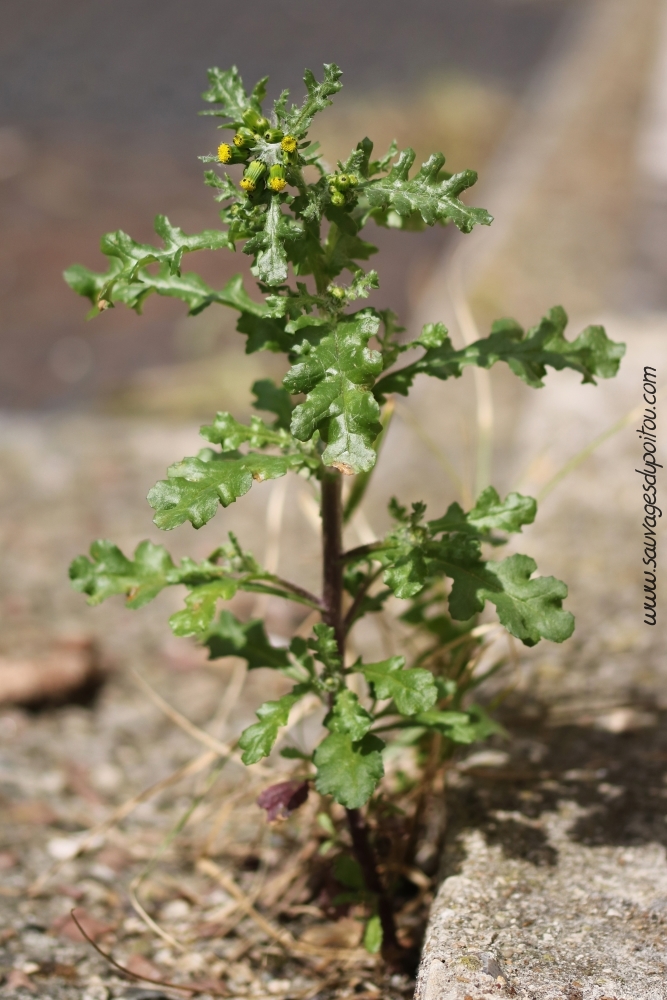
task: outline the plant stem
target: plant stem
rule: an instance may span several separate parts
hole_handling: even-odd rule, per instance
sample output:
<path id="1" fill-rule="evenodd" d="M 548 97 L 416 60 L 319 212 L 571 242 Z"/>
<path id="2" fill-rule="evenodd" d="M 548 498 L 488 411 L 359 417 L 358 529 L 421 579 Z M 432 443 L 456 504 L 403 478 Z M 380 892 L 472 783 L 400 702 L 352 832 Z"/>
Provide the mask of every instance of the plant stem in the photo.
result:
<path id="1" fill-rule="evenodd" d="M 368 828 L 361 812 L 357 809 L 347 809 L 346 813 L 355 855 L 363 873 L 366 888 L 377 896 L 378 913 L 383 931 L 382 953 L 385 959 L 395 958 L 400 948 L 396 935 L 396 929 L 392 904 L 379 875 L 375 855 L 368 834 Z"/>
<path id="2" fill-rule="evenodd" d="M 325 471 L 322 476 L 321 489 L 321 502 L 323 557 L 323 620 L 333 628 L 342 662 L 344 657 L 345 635 L 342 622 L 343 568 L 341 559 L 342 547 L 342 482 L 340 473 Z"/>
<path id="3" fill-rule="evenodd" d="M 323 620 L 334 629 L 341 662 L 344 663 L 345 641 L 345 631 L 342 609 L 343 584 L 342 539 L 342 478 L 340 473 L 327 470 L 322 473 L 321 490 L 321 505 L 323 548 Z M 377 897 L 379 915 L 383 932 L 382 952 L 386 960 L 395 962 L 399 950 L 392 904 L 380 877 L 374 850 L 371 844 L 365 819 L 359 809 L 346 809 L 347 817 L 355 856 L 361 868 L 367 889 Z"/>

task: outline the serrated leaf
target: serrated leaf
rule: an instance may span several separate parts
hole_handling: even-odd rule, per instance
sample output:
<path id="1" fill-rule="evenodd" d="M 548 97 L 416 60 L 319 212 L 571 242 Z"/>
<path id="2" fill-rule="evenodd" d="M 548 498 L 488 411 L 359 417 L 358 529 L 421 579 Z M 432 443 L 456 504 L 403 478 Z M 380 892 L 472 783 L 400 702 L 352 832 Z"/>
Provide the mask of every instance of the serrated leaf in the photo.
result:
<path id="1" fill-rule="evenodd" d="M 213 620 L 218 600 L 230 600 L 236 593 L 239 584 L 232 578 L 228 577 L 195 587 L 191 591 L 185 598 L 185 609 L 175 613 L 169 618 L 169 623 L 175 635 L 182 637 L 201 634 L 209 628 Z"/>
<path id="2" fill-rule="evenodd" d="M 290 111 L 286 111 L 285 102 L 276 102 L 275 109 L 279 121 L 284 131 L 298 139 L 303 137 L 307 132 L 316 113 L 323 110 L 333 102 L 329 99 L 342 88 L 340 78 L 343 72 L 334 64 L 324 64 L 324 75 L 322 80 L 319 84 L 311 70 L 306 70 L 303 78 L 307 89 L 307 95 L 301 108 L 292 107 Z"/>
<path id="3" fill-rule="evenodd" d="M 357 695 L 348 689 L 343 689 L 336 694 L 332 710 L 324 719 L 324 725 L 333 733 L 347 733 L 353 741 L 362 739 L 371 728 L 373 720 L 367 711 L 360 705 Z"/>
<path id="4" fill-rule="evenodd" d="M 255 399 L 252 406 L 261 411 L 274 413 L 277 418 L 273 426 L 289 431 L 292 413 L 294 406 L 289 394 L 283 386 L 278 386 L 270 379 L 254 381 L 252 388 Z"/>
<path id="5" fill-rule="evenodd" d="M 424 223 L 431 226 L 438 222 L 444 224 L 451 221 L 463 232 L 468 233 L 477 224 L 489 225 L 493 219 L 485 209 L 471 208 L 460 201 L 459 194 L 476 183 L 477 175 L 474 171 L 468 170 L 442 180 L 440 175 L 446 158 L 440 153 L 434 154 L 424 163 L 414 177 L 410 178 L 409 173 L 415 158 L 415 152 L 409 148 L 402 151 L 396 163 L 385 177 L 369 181 L 364 186 L 364 193 L 375 218 L 379 212 L 395 211 L 400 219 L 407 219 L 418 213 Z"/>
<path id="6" fill-rule="evenodd" d="M 223 610 L 214 626 L 210 628 L 203 643 L 209 648 L 209 658 L 213 659 L 228 656 L 237 656 L 246 660 L 249 669 L 267 667 L 281 670 L 290 666 L 288 654 L 286 649 L 272 646 L 267 637 L 263 622 L 257 618 L 242 624 L 229 610 Z"/>
<path id="7" fill-rule="evenodd" d="M 419 668 L 404 669 L 406 659 L 402 656 L 396 656 L 383 661 L 371 664 L 359 664 L 357 668 L 371 685 L 376 698 L 381 699 L 392 698 L 400 714 L 411 715 L 428 709 L 436 702 L 438 692 L 431 671 Z"/>
<path id="8" fill-rule="evenodd" d="M 89 595 L 88 604 L 97 605 L 112 595 L 123 594 L 128 596 L 127 607 L 138 608 L 149 602 L 165 587 L 179 580 L 172 577 L 177 571 L 170 555 L 163 546 L 145 540 L 136 547 L 133 560 L 128 559 L 117 546 L 106 540 L 99 540 L 92 543 L 90 550 L 90 558 L 81 555 L 72 562 L 69 572 L 73 587 L 78 591 Z"/>
<path id="9" fill-rule="evenodd" d="M 290 218 L 282 212 L 280 199 L 272 197 L 267 211 L 264 216 L 264 227 L 246 242 L 242 252 L 254 256 L 255 260 L 251 269 L 253 274 L 261 281 L 270 286 L 276 286 L 285 283 L 288 274 L 285 242 L 303 238 L 303 230 Z"/>
<path id="10" fill-rule="evenodd" d="M 379 407 L 371 392 L 375 377 L 382 371 L 382 358 L 379 352 L 368 349 L 368 341 L 378 330 L 379 318 L 371 312 L 361 312 L 337 323 L 285 376 L 283 384 L 291 394 L 306 393 L 307 399 L 295 408 L 291 422 L 291 432 L 300 441 L 309 441 L 317 429 L 327 446 L 322 456 L 324 463 L 335 467 L 346 473 L 368 471 L 375 463 L 377 456 L 372 444 L 381 430 Z"/>
<path id="11" fill-rule="evenodd" d="M 202 95 L 203 100 L 221 105 L 220 109 L 210 112 L 202 112 L 202 114 L 212 114 L 240 121 L 244 112 L 250 108 L 261 112 L 261 103 L 266 93 L 266 85 L 268 77 L 262 78 L 255 86 L 250 96 L 246 94 L 240 74 L 235 65 L 224 71 L 216 67 L 210 68 L 207 72 L 210 87 Z"/>
<path id="12" fill-rule="evenodd" d="M 305 467 L 306 460 L 300 455 L 269 455 L 253 453 L 237 458 L 228 458 L 214 454 L 204 460 L 200 457 L 188 457 L 168 468 L 169 479 L 160 481 L 150 490 L 147 498 L 150 505 L 156 512 L 154 523 L 164 530 L 170 530 L 187 520 L 196 528 L 203 527 L 216 513 L 219 505 L 226 507 L 249 491 L 254 481 L 261 481 L 282 477 L 287 471 Z"/>
<path id="13" fill-rule="evenodd" d="M 290 711 L 293 706 L 305 692 L 294 688 L 294 691 L 276 701 L 269 701 L 260 706 L 256 713 L 259 721 L 244 730 L 239 739 L 239 747 L 243 750 L 242 759 L 245 764 L 253 764 L 270 754 L 277 737 L 279 729 L 287 724 Z"/>
<path id="14" fill-rule="evenodd" d="M 369 733 L 359 741 L 354 742 L 349 734 L 341 733 L 331 733 L 317 748 L 313 757 L 317 772 L 315 784 L 320 794 L 329 794 L 339 803 L 348 809 L 359 808 L 369 799 L 383 775 L 384 770 L 381 752 L 385 744 L 377 737 Z"/>
<path id="15" fill-rule="evenodd" d="M 427 350 L 422 358 L 403 369 L 390 373 L 378 382 L 374 391 L 381 402 L 389 391 L 406 395 L 417 374 L 424 373 L 444 380 L 451 377 L 459 377 L 466 366 L 475 365 L 487 369 L 499 361 L 504 361 L 516 375 L 533 388 L 542 387 L 548 366 L 558 370 L 569 368 L 582 373 L 582 382 L 595 383 L 595 377 L 610 378 L 616 374 L 625 351 L 625 345 L 611 341 L 602 326 L 589 326 L 573 341 L 569 341 L 563 336 L 568 320 L 564 310 L 558 306 L 550 310 L 546 317 L 526 333 L 514 320 L 500 320 L 493 323 L 491 335 L 455 352 L 448 337 L 440 346 Z"/>

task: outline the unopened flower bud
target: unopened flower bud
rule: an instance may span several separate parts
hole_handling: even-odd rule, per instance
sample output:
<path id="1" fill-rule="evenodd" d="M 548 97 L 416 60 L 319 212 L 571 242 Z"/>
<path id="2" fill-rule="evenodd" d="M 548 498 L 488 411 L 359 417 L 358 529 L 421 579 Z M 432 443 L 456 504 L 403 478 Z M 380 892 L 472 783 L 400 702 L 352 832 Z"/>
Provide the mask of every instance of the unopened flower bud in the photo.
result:
<path id="1" fill-rule="evenodd" d="M 257 184 L 266 172 L 266 164 L 259 160 L 252 160 L 249 164 L 245 171 L 244 176 L 240 183 L 241 188 L 248 192 L 252 192 L 256 190 Z"/>
<path id="2" fill-rule="evenodd" d="M 281 192 L 285 187 L 287 182 L 286 181 L 285 170 L 283 166 L 279 165 L 275 165 L 270 168 L 269 174 L 268 187 L 275 192 Z"/>
<path id="3" fill-rule="evenodd" d="M 236 133 L 233 138 L 233 142 L 236 147 L 241 149 L 244 148 L 250 148 L 256 144 L 256 139 L 254 134 L 249 128 L 241 127 Z"/>
<path id="4" fill-rule="evenodd" d="M 255 132 L 264 133 L 270 125 L 269 121 L 258 112 L 255 109 L 249 108 L 242 114 L 242 120 L 247 127 Z"/>
<path id="5" fill-rule="evenodd" d="M 270 128 L 265 133 L 264 137 L 267 142 L 273 143 L 277 143 L 282 141 L 284 137 L 283 129 L 277 128 Z"/>

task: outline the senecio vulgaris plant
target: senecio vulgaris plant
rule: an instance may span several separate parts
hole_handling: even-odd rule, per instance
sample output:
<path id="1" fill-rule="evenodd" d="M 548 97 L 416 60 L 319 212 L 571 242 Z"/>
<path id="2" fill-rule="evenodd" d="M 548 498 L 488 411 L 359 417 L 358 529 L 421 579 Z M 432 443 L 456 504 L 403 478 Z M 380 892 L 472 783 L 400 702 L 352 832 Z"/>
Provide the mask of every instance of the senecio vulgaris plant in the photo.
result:
<path id="1" fill-rule="evenodd" d="M 258 707 L 257 720 L 238 739 L 246 765 L 268 756 L 295 703 L 314 692 L 326 706 L 325 735 L 310 757 L 287 747 L 282 755 L 304 759 L 302 783 L 284 782 L 264 794 L 269 815 L 285 814 L 305 799 L 309 782 L 345 808 L 357 867 L 356 886 L 370 909 L 365 944 L 390 958 L 399 952 L 388 875 L 382 876 L 367 807 L 383 776 L 383 751 L 389 739 L 416 747 L 420 761 L 442 762 L 456 743 L 470 743 L 494 731 L 490 718 L 464 696 L 477 683 L 469 667 L 480 640 L 471 632 L 487 601 L 492 603 L 504 628 L 528 647 L 543 639 L 562 642 L 573 633 L 574 617 L 561 606 L 568 588 L 555 578 L 535 576 L 535 560 L 520 554 L 489 561 L 482 547 L 497 545 L 535 519 L 536 501 L 513 492 L 502 501 L 494 487 L 485 488 L 469 512 L 455 502 L 432 520 L 421 502 L 408 511 L 393 498 L 389 507 L 395 527 L 379 542 L 344 552 L 341 529 L 362 497 L 377 458 L 387 401 L 394 394 L 407 395 L 418 373 L 444 380 L 459 377 L 467 365 L 489 368 L 502 360 L 528 385 L 540 388 L 547 367 L 578 370 L 586 383 L 615 375 L 625 347 L 610 341 L 602 327 L 590 326 L 573 341 L 565 339 L 566 313 L 558 306 L 526 333 L 514 320 L 497 320 L 489 336 L 456 351 L 442 323 L 426 324 L 417 340 L 403 342 L 392 311 L 352 305 L 378 286 L 377 272 L 360 267 L 376 250 L 359 235 L 368 223 L 409 231 L 453 223 L 463 234 L 493 221 L 485 209 L 467 206 L 460 197 L 478 178 L 472 169 L 449 175 L 442 153 L 435 153 L 411 176 L 415 152 L 392 147 L 378 160 L 367 137 L 332 171 L 308 136 L 314 117 L 341 87 L 339 67 L 325 64 L 322 82 L 306 71 L 306 97 L 301 107 L 289 106 L 287 90 L 275 102 L 269 119 L 262 110 L 266 78 L 247 95 L 237 69 L 209 71 L 210 88 L 202 95 L 231 136 L 203 160 L 218 165 L 204 175 L 220 203 L 222 227 L 189 236 L 159 215 L 154 226 L 164 246 L 139 244 L 121 230 L 104 236 L 100 247 L 110 263 L 102 275 L 75 264 L 64 274 L 69 286 L 92 301 L 93 315 L 121 302 L 139 312 L 151 292 L 182 299 L 192 316 L 217 303 L 239 311 L 237 330 L 247 337 L 246 352 L 266 350 L 285 354 L 288 369 L 280 386 L 267 379 L 254 383 L 255 408 L 274 416 L 242 424 L 226 411 L 200 430 L 208 443 L 197 455 L 177 461 L 147 495 L 158 527 L 167 531 L 188 520 L 198 530 L 257 483 L 295 472 L 319 486 L 324 577 L 320 597 L 263 569 L 234 536 L 200 563 L 185 558 L 176 566 L 165 548 L 144 540 L 130 559 L 109 541 L 96 541 L 69 569 L 73 585 L 95 605 L 113 594 L 126 594 L 128 607 L 140 608 L 167 586 L 186 586 L 185 608 L 169 618 L 175 635 L 196 637 L 214 657 L 243 656 L 249 668 L 275 668 L 295 682 L 292 692 Z M 402 619 L 431 640 L 410 667 L 400 655 L 375 663 L 345 660 L 346 636 L 362 616 L 379 611 L 391 594 L 411 602 Z M 271 645 L 261 620 L 242 622 L 226 609 L 216 618 L 217 602 L 230 600 L 239 590 L 279 596 L 321 613 L 309 639 L 294 638 L 287 649 Z M 217 291 L 195 273 L 181 273 L 182 255 L 193 250 L 235 250 L 238 243 L 252 259 L 262 302 L 250 298 L 239 274 Z M 219 166 L 234 164 L 244 167 L 239 184 Z M 421 357 L 401 367 L 400 355 L 421 347 Z M 342 483 L 356 476 L 343 504 Z M 305 167 L 314 168 L 315 181 L 305 180 Z M 359 695 L 359 675 L 365 680 L 366 697 Z"/>

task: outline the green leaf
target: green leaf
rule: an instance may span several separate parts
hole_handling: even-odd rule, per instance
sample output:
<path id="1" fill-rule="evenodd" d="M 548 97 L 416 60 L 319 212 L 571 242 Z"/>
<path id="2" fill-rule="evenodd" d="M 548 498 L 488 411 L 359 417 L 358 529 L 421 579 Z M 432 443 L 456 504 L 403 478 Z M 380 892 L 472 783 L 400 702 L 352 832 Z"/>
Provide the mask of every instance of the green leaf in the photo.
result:
<path id="1" fill-rule="evenodd" d="M 398 215 L 398 224 L 416 214 L 428 225 L 433 226 L 437 222 L 444 224 L 451 221 L 464 233 L 469 233 L 476 224 L 490 225 L 492 218 L 485 209 L 471 208 L 460 201 L 459 194 L 476 183 L 477 175 L 473 170 L 468 170 L 445 179 L 439 177 L 446 158 L 440 153 L 433 154 L 421 167 L 417 174 L 410 180 L 409 173 L 415 158 L 415 152 L 409 148 L 401 152 L 396 163 L 385 177 L 369 181 L 364 186 L 364 193 L 368 201 L 373 217 L 380 221 L 387 221 L 387 211 L 392 211 Z"/>
<path id="2" fill-rule="evenodd" d="M 421 713 L 415 717 L 415 722 L 428 728 L 435 729 L 440 732 L 453 742 L 461 744 L 468 744 L 485 739 L 491 735 L 504 733 L 503 727 L 493 721 L 479 705 L 472 705 L 465 711 L 446 711 L 432 710 Z"/>
<path id="3" fill-rule="evenodd" d="M 496 606 L 499 619 L 509 632 L 528 646 L 533 646 L 542 638 L 561 643 L 573 633 L 574 619 L 572 614 L 562 609 L 562 601 L 567 595 L 567 585 L 552 577 L 531 578 L 537 567 L 535 561 L 528 556 L 515 554 L 499 562 L 475 562 L 465 559 L 456 561 L 443 559 L 443 565 L 448 576 L 453 577 L 454 583 L 449 599 L 450 612 L 454 618 L 464 620 L 481 611 L 487 599 Z"/>
<path id="4" fill-rule="evenodd" d="M 318 660 L 331 670 L 337 670 L 341 664 L 340 655 L 333 628 L 323 623 L 317 623 L 313 628 L 315 635 L 315 639 L 310 639 L 307 644 L 310 649 L 315 653 Z"/>
<path id="5" fill-rule="evenodd" d="M 428 349 L 422 358 L 403 369 L 390 373 L 377 383 L 375 390 L 376 398 L 382 400 L 387 393 L 394 392 L 406 395 L 416 375 L 422 373 L 442 379 L 460 376 L 465 366 L 474 365 L 487 369 L 497 362 L 504 361 L 516 375 L 529 385 L 536 388 L 542 387 L 547 366 L 560 370 L 569 368 L 582 373 L 582 382 L 595 383 L 595 377 L 610 378 L 616 374 L 625 351 L 625 345 L 611 341 L 602 326 L 589 326 L 573 341 L 569 341 L 563 336 L 568 320 L 564 310 L 558 306 L 550 310 L 546 317 L 526 333 L 514 320 L 499 320 L 494 323 L 489 337 L 478 341 L 458 351 L 454 350 L 448 337 L 440 346 Z"/>
<path id="6" fill-rule="evenodd" d="M 223 452 L 231 452 L 239 448 L 242 443 L 249 443 L 252 448 L 260 448 L 271 445 L 286 447 L 295 442 L 292 436 L 287 432 L 270 428 L 257 416 L 251 417 L 250 425 L 240 424 L 229 412 L 219 411 L 212 425 L 203 425 L 200 429 L 200 435 L 212 443 L 221 445 Z"/>
<path id="7" fill-rule="evenodd" d="M 437 689 L 431 672 L 420 668 L 404 669 L 406 659 L 402 656 L 397 656 L 372 664 L 359 664 L 357 668 L 372 686 L 376 699 L 392 698 L 400 714 L 409 715 L 431 708 L 437 698 Z"/>
<path id="8" fill-rule="evenodd" d="M 140 313 L 145 299 L 153 293 L 168 297 L 179 298 L 187 304 L 190 315 L 196 315 L 212 304 L 216 303 L 247 312 L 253 318 L 262 316 L 266 312 L 266 308 L 249 297 L 243 288 L 241 275 L 236 275 L 220 290 L 213 289 L 196 273 L 177 274 L 172 272 L 168 263 L 161 264 L 156 275 L 142 270 L 130 279 L 121 276 L 122 262 L 112 256 L 107 273 L 97 274 L 80 265 L 73 265 L 64 272 L 64 278 L 73 290 L 90 300 L 94 307 L 89 316 L 98 315 L 100 299 L 111 304 L 122 303 Z"/>
<path id="9" fill-rule="evenodd" d="M 175 613 L 169 619 L 169 623 L 175 635 L 180 636 L 200 635 L 209 628 L 213 620 L 218 600 L 230 600 L 236 593 L 239 584 L 232 578 L 228 577 L 213 582 L 194 587 L 185 599 L 186 609 Z"/>
<path id="10" fill-rule="evenodd" d="M 262 350 L 268 350 L 275 353 L 288 352 L 294 347 L 292 340 L 285 331 L 286 319 L 282 319 L 256 315 L 245 311 L 238 320 L 236 329 L 248 337 L 245 350 L 247 354 Z"/>
<path id="11" fill-rule="evenodd" d="M 206 230 L 196 235 L 188 236 L 181 229 L 172 226 L 166 216 L 158 215 L 155 220 L 155 230 L 164 242 L 164 248 L 156 248 L 151 245 L 138 243 L 121 230 L 103 235 L 100 246 L 102 251 L 109 258 L 117 258 L 122 265 L 120 270 L 113 274 L 102 288 L 100 294 L 102 298 L 110 297 L 115 283 L 119 281 L 131 282 L 135 279 L 141 269 L 152 263 L 166 264 L 170 275 L 179 275 L 183 253 L 205 249 L 230 248 L 229 238 L 223 230 Z"/>
<path id="12" fill-rule="evenodd" d="M 348 734 L 353 741 L 362 739 L 370 729 L 373 721 L 368 712 L 360 705 L 357 695 L 347 689 L 343 689 L 336 694 L 332 710 L 324 720 L 324 724 L 331 732 Z"/>
<path id="13" fill-rule="evenodd" d="M 311 70 L 306 70 L 303 78 L 307 89 L 307 95 L 301 108 L 292 107 L 288 113 L 285 109 L 285 102 L 276 102 L 275 109 L 279 123 L 285 132 L 299 139 L 305 136 L 316 113 L 323 110 L 333 102 L 329 99 L 342 88 L 340 78 L 343 72 L 334 64 L 324 64 L 324 74 L 322 82 L 318 83 Z"/>
<path id="14" fill-rule="evenodd" d="M 209 658 L 213 659 L 228 656 L 237 656 L 246 660 L 249 670 L 264 667 L 276 669 L 290 668 L 290 661 L 286 649 L 272 646 L 267 637 L 263 622 L 258 618 L 243 624 L 228 610 L 223 610 L 216 624 L 210 628 L 203 643 L 209 648 Z"/>
<path id="15" fill-rule="evenodd" d="M 267 211 L 264 217 L 264 228 L 246 241 L 243 250 L 245 254 L 253 255 L 255 259 L 251 271 L 261 281 L 270 286 L 280 285 L 286 281 L 288 275 L 285 242 L 303 238 L 303 230 L 290 218 L 282 212 L 280 199 L 272 197 Z"/>
<path id="16" fill-rule="evenodd" d="M 261 411 L 270 412 L 275 414 L 277 418 L 273 426 L 289 431 L 292 413 L 294 405 L 286 389 L 278 386 L 270 379 L 254 381 L 252 388 L 255 399 L 252 406 Z"/>
<path id="17" fill-rule="evenodd" d="M 254 87 L 250 97 L 246 95 L 240 74 L 236 66 L 232 66 L 230 69 L 223 71 L 216 67 L 210 68 L 207 72 L 210 88 L 201 95 L 204 101 L 221 105 L 220 110 L 200 112 L 204 115 L 214 115 L 232 119 L 236 122 L 240 121 L 244 112 L 251 108 L 257 111 L 261 111 L 261 102 L 265 96 L 268 77 L 261 79 Z"/>
<path id="18" fill-rule="evenodd" d="M 383 575 L 383 580 L 396 596 L 402 599 L 409 599 L 419 593 L 423 588 L 428 577 L 428 568 L 421 548 L 417 546 L 407 546 L 402 553 L 399 547 L 390 553 L 391 562 Z"/>
<path id="19" fill-rule="evenodd" d="M 160 481 L 150 490 L 147 498 L 150 505 L 156 512 L 154 523 L 164 530 L 170 530 L 188 519 L 195 528 L 200 528 L 216 514 L 219 504 L 226 507 L 250 490 L 253 482 L 282 477 L 289 469 L 296 470 L 307 464 L 307 460 L 301 455 L 269 455 L 253 453 L 237 458 L 228 458 L 215 453 L 207 454 L 206 449 L 197 457 L 188 457 L 168 468 L 168 479 Z"/>
<path id="20" fill-rule="evenodd" d="M 353 890 L 365 890 L 365 881 L 361 867 L 355 859 L 346 854 L 341 854 L 336 859 L 334 867 L 334 878 L 342 885 Z"/>
<path id="21" fill-rule="evenodd" d="M 295 688 L 293 692 L 275 701 L 266 702 L 258 708 L 256 714 L 259 721 L 244 730 L 239 739 L 239 746 L 243 750 L 242 759 L 245 764 L 253 764 L 270 754 L 277 737 L 279 729 L 287 724 L 290 711 L 293 706 L 300 698 L 305 691 Z"/>
<path id="22" fill-rule="evenodd" d="M 371 954 L 376 954 L 380 952 L 383 941 L 383 931 L 381 921 L 379 915 L 375 914 L 367 921 L 363 937 L 364 948 Z"/>
<path id="23" fill-rule="evenodd" d="M 324 463 L 347 473 L 367 471 L 374 466 L 377 457 L 373 444 L 381 429 L 379 407 L 371 392 L 374 380 L 382 369 L 382 358 L 379 352 L 368 349 L 368 340 L 378 332 L 379 318 L 371 312 L 362 311 L 337 323 L 285 376 L 283 384 L 291 394 L 305 393 L 307 397 L 292 413 L 291 432 L 300 441 L 309 441 L 317 429 L 327 446 L 322 456 Z"/>
<path id="24" fill-rule="evenodd" d="M 361 807 L 370 797 L 384 773 L 384 769 L 381 752 L 385 744 L 377 737 L 369 733 L 359 741 L 353 741 L 349 734 L 341 733 L 332 733 L 317 747 L 313 759 L 317 768 L 316 787 L 320 794 L 331 794 L 336 801 L 349 809 Z"/>
<path id="25" fill-rule="evenodd" d="M 486 533 L 493 529 L 513 533 L 520 532 L 523 525 L 534 523 L 538 505 L 534 499 L 515 492 L 510 493 L 503 502 L 494 487 L 487 487 L 479 496 L 473 509 L 466 514 L 457 503 L 452 503 L 442 518 L 429 522 L 428 527 L 431 533 L 458 531 L 468 531 L 472 528 L 474 532 Z"/>
<path id="26" fill-rule="evenodd" d="M 99 540 L 92 543 L 90 553 L 91 558 L 80 556 L 73 561 L 68 572 L 74 589 L 89 595 L 88 604 L 96 605 L 112 595 L 123 594 L 128 596 L 127 607 L 138 608 L 149 602 L 165 587 L 174 582 L 178 582 L 178 572 L 169 554 L 163 546 L 145 540 L 136 547 L 133 560 L 129 560 L 118 547 L 106 540 Z"/>
<path id="27" fill-rule="evenodd" d="M 415 722 L 428 728 L 437 730 L 453 742 L 461 744 L 470 744 L 478 739 L 477 731 L 467 712 L 430 710 L 419 714 L 415 718 Z"/>

